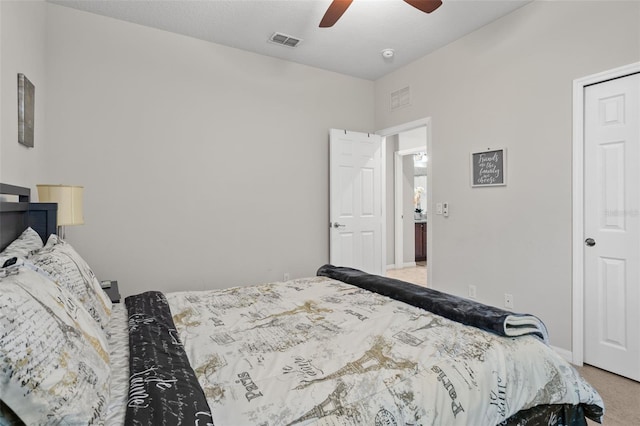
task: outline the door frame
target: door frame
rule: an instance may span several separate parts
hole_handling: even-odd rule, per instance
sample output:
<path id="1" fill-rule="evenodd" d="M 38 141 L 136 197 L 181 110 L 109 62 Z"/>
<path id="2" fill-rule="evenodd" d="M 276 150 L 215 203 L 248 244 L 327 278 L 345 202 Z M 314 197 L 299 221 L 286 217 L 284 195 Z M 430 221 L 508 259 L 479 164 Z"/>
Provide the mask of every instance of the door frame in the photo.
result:
<path id="1" fill-rule="evenodd" d="M 410 149 L 401 150 L 394 152 L 394 219 L 394 244 L 395 248 L 394 253 L 394 263 L 396 268 L 400 268 L 412 265 L 404 262 L 404 222 L 405 218 L 403 217 L 404 209 L 404 170 L 403 161 L 405 156 L 417 154 L 421 152 L 425 152 L 426 148 L 408 148 Z M 427 194 L 427 206 L 429 206 L 428 201 L 428 191 Z M 429 184 L 429 180 L 427 177 L 427 188 Z M 427 216 L 429 211 L 427 207 Z M 415 260 L 413 264 L 415 267 Z"/>
<path id="2" fill-rule="evenodd" d="M 579 366 L 583 366 L 584 353 L 584 215 L 584 87 L 640 72 L 640 62 L 630 64 L 573 80 L 573 151 L 572 196 L 573 200 L 572 207 L 573 212 L 572 223 L 572 316 L 572 363 Z"/>
<path id="3" fill-rule="evenodd" d="M 432 130 L 431 117 L 424 118 L 380 130 L 375 133 L 383 137 L 383 154 L 386 154 L 386 138 L 395 135 L 421 127 L 425 127 L 427 136 L 426 147 L 426 153 L 432 165 L 431 146 L 432 137 L 431 134 Z M 432 236 L 431 226 L 427 235 L 427 286 L 431 288 L 434 261 L 433 263 Z M 432 168 L 430 165 L 427 169 L 427 223 L 431 225 L 432 205 Z M 401 224 L 399 229 L 398 221 L 399 213 L 398 195 L 397 190 L 394 199 L 395 219 L 394 224 L 395 246 L 398 247 L 398 238 L 402 244 L 402 231 Z M 383 241 L 384 257 L 386 266 L 386 233 L 385 231 Z M 398 255 L 396 250 L 394 250 L 394 261 L 397 268 L 398 265 Z M 386 177 L 386 160 L 383 160 L 383 173 Z M 398 155 L 394 152 L 394 158 L 397 163 Z M 386 214 L 383 214 L 384 223 L 386 224 Z M 394 174 L 394 181 L 398 171 L 396 166 L 396 171 Z M 400 259 L 400 265 L 402 265 L 402 259 Z M 383 207 L 387 204 L 383 202 Z"/>

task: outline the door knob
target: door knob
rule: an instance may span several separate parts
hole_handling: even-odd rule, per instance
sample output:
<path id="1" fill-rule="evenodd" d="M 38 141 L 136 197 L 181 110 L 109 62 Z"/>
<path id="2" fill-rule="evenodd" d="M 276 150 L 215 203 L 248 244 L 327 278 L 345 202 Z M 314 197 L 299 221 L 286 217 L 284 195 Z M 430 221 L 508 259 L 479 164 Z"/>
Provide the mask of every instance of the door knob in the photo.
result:
<path id="1" fill-rule="evenodd" d="M 335 228 L 344 227 L 347 225 L 339 224 L 338 222 L 334 222 L 333 227 Z"/>
<path id="2" fill-rule="evenodd" d="M 587 238 L 585 241 L 585 245 L 589 247 L 591 247 L 595 246 L 596 242 L 593 238 Z"/>

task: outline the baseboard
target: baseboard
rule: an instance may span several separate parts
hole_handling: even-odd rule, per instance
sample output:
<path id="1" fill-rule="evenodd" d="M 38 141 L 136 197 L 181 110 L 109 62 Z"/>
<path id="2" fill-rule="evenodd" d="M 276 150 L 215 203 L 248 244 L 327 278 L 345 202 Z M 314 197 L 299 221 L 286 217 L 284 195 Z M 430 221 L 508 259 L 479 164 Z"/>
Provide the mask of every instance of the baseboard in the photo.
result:
<path id="1" fill-rule="evenodd" d="M 569 362 L 573 362 L 573 354 L 571 351 L 553 346 L 549 346 L 564 359 Z"/>

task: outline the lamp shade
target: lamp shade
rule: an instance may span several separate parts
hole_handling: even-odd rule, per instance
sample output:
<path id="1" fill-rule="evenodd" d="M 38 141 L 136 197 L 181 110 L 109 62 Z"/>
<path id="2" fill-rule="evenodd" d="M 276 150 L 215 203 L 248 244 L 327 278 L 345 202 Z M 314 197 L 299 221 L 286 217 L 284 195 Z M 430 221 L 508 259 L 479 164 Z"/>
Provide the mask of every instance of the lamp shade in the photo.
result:
<path id="1" fill-rule="evenodd" d="M 76 225 L 84 224 L 83 211 L 83 186 L 55 185 L 41 184 L 43 185 L 36 185 L 38 190 L 38 197 L 40 202 L 49 202 L 58 204 L 57 217 L 57 226 Z"/>

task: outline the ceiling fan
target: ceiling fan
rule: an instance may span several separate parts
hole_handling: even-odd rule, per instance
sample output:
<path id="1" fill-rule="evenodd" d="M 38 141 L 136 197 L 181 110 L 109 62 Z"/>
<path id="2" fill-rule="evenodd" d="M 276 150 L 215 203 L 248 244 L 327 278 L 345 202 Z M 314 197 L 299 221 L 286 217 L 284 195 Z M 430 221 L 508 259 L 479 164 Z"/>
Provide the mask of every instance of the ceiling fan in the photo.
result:
<path id="1" fill-rule="evenodd" d="M 332 27 L 344 13 L 351 4 L 353 0 L 333 0 L 322 19 L 319 26 L 320 28 Z M 443 4 L 441 0 L 403 0 L 408 4 L 426 13 L 431 13 Z"/>

